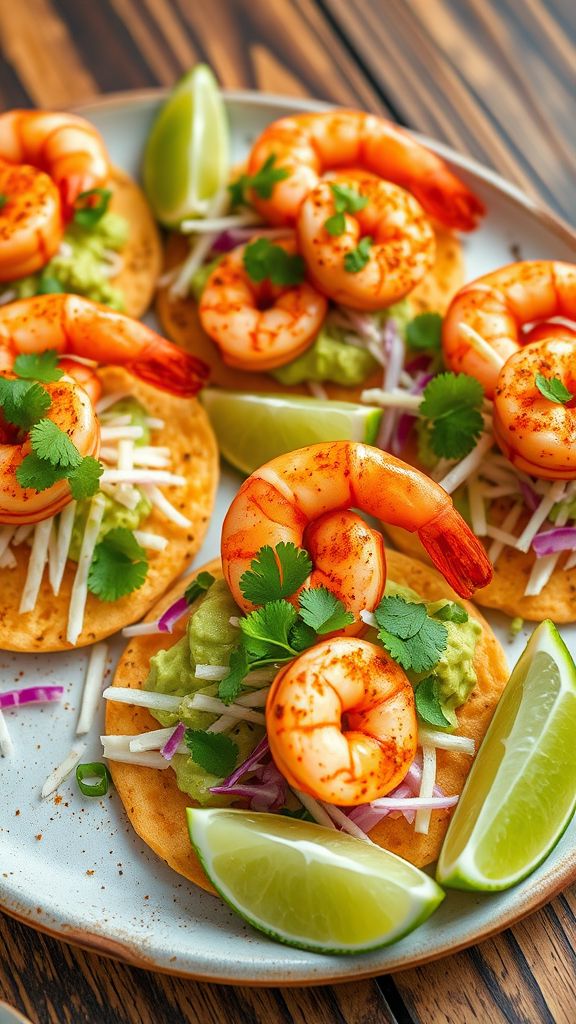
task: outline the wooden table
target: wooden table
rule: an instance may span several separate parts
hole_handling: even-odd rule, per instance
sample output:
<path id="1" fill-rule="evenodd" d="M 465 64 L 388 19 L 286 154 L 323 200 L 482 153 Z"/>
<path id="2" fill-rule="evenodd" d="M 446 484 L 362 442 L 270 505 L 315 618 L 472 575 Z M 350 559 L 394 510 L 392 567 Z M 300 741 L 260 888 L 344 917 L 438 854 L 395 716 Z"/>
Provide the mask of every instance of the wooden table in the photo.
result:
<path id="1" fill-rule="evenodd" d="M 476 156 L 576 223 L 576 132 L 574 128 L 574 84 L 576 11 L 572 0 L 265 0 L 0 0 L 0 29 L 5 60 L 0 63 L 1 106 L 34 105 L 56 108 L 81 102 L 101 92 L 169 84 L 199 58 L 211 63 L 224 86 L 257 88 L 279 93 L 315 96 L 384 113 Z M 35 1022 L 58 1024 L 170 1024 L 222 1022 L 334 1024 L 462 1024 L 490 1020 L 491 1024 L 573 1024 L 576 1019 L 575 923 L 576 893 L 568 890 L 543 910 L 501 935 L 459 955 L 397 975 L 332 988 L 273 990 L 216 987 L 139 971 L 48 939 L 6 918 L 0 919 L 0 997 L 17 1006 Z"/>

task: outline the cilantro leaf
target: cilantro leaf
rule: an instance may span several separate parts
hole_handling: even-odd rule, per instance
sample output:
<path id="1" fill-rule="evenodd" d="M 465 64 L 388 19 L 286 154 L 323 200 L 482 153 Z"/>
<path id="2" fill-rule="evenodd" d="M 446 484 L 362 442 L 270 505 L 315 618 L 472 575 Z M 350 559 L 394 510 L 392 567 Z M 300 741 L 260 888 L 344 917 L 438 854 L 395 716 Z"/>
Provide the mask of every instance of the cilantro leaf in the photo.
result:
<path id="1" fill-rule="evenodd" d="M 8 201 L 8 197 L 5 193 L 0 193 L 0 210 L 5 206 Z"/>
<path id="2" fill-rule="evenodd" d="M 535 376 L 535 383 L 537 388 L 544 397 L 555 404 L 565 404 L 570 401 L 575 397 L 558 377 L 554 377 L 548 378 L 540 373 Z"/>
<path id="3" fill-rule="evenodd" d="M 374 613 L 380 629 L 378 636 L 386 650 L 405 670 L 412 669 L 417 672 L 428 671 L 437 663 L 446 646 L 447 638 L 447 628 L 441 623 L 427 615 L 425 604 L 409 602 L 398 596 L 383 598 Z"/>
<path id="4" fill-rule="evenodd" d="M 193 761 L 207 772 L 220 778 L 225 778 L 232 772 L 236 765 L 238 757 L 238 746 L 231 738 L 223 733 L 209 733 L 203 730 L 187 728 L 184 736 L 185 742 L 190 751 Z"/>
<path id="5" fill-rule="evenodd" d="M 276 154 L 271 154 L 266 160 L 260 169 L 253 175 L 242 175 L 228 186 L 233 206 L 248 205 L 247 192 L 250 188 L 261 198 L 266 199 L 270 198 L 276 183 L 289 177 L 290 173 L 287 168 L 275 167 L 277 158 Z"/>
<path id="6" fill-rule="evenodd" d="M 290 631 L 289 636 L 289 641 L 292 647 L 296 652 L 300 652 L 308 648 L 317 642 L 317 631 L 308 625 L 299 617 Z"/>
<path id="7" fill-rule="evenodd" d="M 303 621 L 320 635 L 344 628 L 354 622 L 354 615 L 346 609 L 342 601 L 338 598 L 325 587 L 306 589 L 300 595 L 299 601 L 300 605 L 300 615 Z"/>
<path id="8" fill-rule="evenodd" d="M 38 457 L 47 461 L 55 466 L 77 468 L 83 459 L 78 450 L 67 434 L 52 421 L 48 419 L 41 419 L 31 428 L 30 437 L 33 451 Z"/>
<path id="9" fill-rule="evenodd" d="M 425 352 L 432 351 L 441 351 L 442 316 L 436 312 L 426 312 L 418 315 L 408 322 L 406 329 L 406 339 L 408 347 L 413 350 Z"/>
<path id="10" fill-rule="evenodd" d="M 56 276 L 50 275 L 49 273 L 43 272 L 40 277 L 37 288 L 37 294 L 43 295 L 46 294 L 61 294 L 65 292 L 65 288 Z"/>
<path id="11" fill-rule="evenodd" d="M 420 718 L 425 722 L 431 725 L 442 728 L 451 728 L 452 724 L 446 717 L 443 712 L 439 694 L 439 685 L 437 677 L 432 674 L 428 676 L 419 683 L 415 690 L 415 703 L 417 712 Z"/>
<path id="12" fill-rule="evenodd" d="M 198 597 L 207 592 L 215 581 L 215 577 L 209 572 L 203 571 L 198 574 L 185 590 L 184 595 L 187 604 L 191 605 Z"/>
<path id="13" fill-rule="evenodd" d="M 55 382 L 63 376 L 63 371 L 57 366 L 59 355 L 56 350 L 52 349 L 39 353 L 20 353 L 14 361 L 13 370 L 19 378 L 47 382 Z"/>
<path id="14" fill-rule="evenodd" d="M 16 470 L 16 479 L 22 488 L 32 488 L 38 492 L 42 492 L 67 476 L 68 470 L 62 467 L 55 467 L 31 452 L 22 461 Z"/>
<path id="15" fill-rule="evenodd" d="M 454 602 L 449 602 L 434 613 L 434 618 L 444 621 L 450 621 L 459 624 L 467 622 L 469 618 L 468 614 L 464 607 L 458 603 Z"/>
<path id="16" fill-rule="evenodd" d="M 337 213 L 349 212 L 352 213 L 358 212 L 365 208 L 368 203 L 368 197 L 362 195 L 356 188 L 342 184 L 332 183 L 330 185 L 334 200 L 334 207 Z"/>
<path id="17" fill-rule="evenodd" d="M 72 495 L 75 500 L 82 500 L 93 496 L 99 489 L 99 480 L 104 468 L 101 462 L 92 456 L 85 456 L 81 461 L 78 466 L 74 467 L 67 475 L 70 488 Z"/>
<path id="18" fill-rule="evenodd" d="M 243 634 L 245 647 L 252 660 L 268 659 L 273 660 L 287 656 L 284 652 L 293 657 L 296 653 L 289 642 L 289 632 L 296 622 L 297 614 L 292 605 L 283 600 L 274 600 L 239 620 Z"/>
<path id="19" fill-rule="evenodd" d="M 43 418 L 51 405 L 51 398 L 47 391 L 38 383 L 0 377 L 0 404 L 6 421 L 24 430 L 29 430 L 32 425 Z"/>
<path id="20" fill-rule="evenodd" d="M 243 596 L 254 604 L 262 605 L 267 602 L 291 596 L 299 589 L 312 571 L 312 563 L 306 550 L 298 548 L 292 543 L 279 542 L 274 549 L 267 545 L 261 548 L 251 563 L 251 568 L 242 575 L 239 583 Z"/>
<path id="21" fill-rule="evenodd" d="M 282 246 L 274 244 L 268 238 L 259 238 L 245 247 L 243 258 L 243 263 L 247 273 L 252 280 L 258 283 L 268 279 L 273 285 L 288 286 L 300 284 L 304 280 L 305 272 L 305 263 L 301 255 L 288 253 Z"/>
<path id="22" fill-rule="evenodd" d="M 218 694 L 219 698 L 226 703 L 230 703 L 236 699 L 242 688 L 243 682 L 249 670 L 250 665 L 247 652 L 244 646 L 240 646 L 231 653 L 229 665 L 230 670 L 228 675 L 219 683 Z"/>
<path id="23" fill-rule="evenodd" d="M 484 424 L 480 409 L 483 399 L 483 388 L 476 379 L 466 374 L 457 374 L 446 372 L 433 378 L 425 388 L 419 410 L 422 415 L 429 423 L 431 448 L 438 457 L 461 459 L 473 449 L 478 438 L 482 433 Z"/>
<path id="24" fill-rule="evenodd" d="M 74 223 L 86 228 L 92 228 L 102 219 L 108 208 L 112 195 L 111 190 L 100 188 L 95 188 L 79 194 L 74 204 Z"/>
<path id="25" fill-rule="evenodd" d="M 132 531 L 124 527 L 118 527 L 109 531 L 96 546 L 88 575 L 88 589 L 102 601 L 115 601 L 141 587 L 145 580 L 148 569 L 148 562 L 145 551 L 137 542 Z"/>
<path id="26" fill-rule="evenodd" d="M 370 248 L 373 243 L 373 239 L 369 236 L 365 236 L 360 241 L 355 249 L 347 253 L 344 258 L 344 269 L 350 273 L 357 273 L 363 269 L 369 261 L 370 255 Z"/>
<path id="27" fill-rule="evenodd" d="M 346 221 L 343 213 L 336 213 L 325 220 L 324 227 L 328 233 L 333 237 L 337 237 L 343 234 L 346 228 Z"/>

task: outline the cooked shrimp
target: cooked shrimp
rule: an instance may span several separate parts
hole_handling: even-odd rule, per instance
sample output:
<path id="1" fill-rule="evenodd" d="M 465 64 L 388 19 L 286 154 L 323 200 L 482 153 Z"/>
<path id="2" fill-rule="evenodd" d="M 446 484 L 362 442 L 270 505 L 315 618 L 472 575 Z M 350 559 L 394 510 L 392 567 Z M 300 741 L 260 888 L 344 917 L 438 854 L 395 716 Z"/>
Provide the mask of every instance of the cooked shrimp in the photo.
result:
<path id="1" fill-rule="evenodd" d="M 58 250 L 64 231 L 59 193 L 57 187 L 48 175 L 30 166 L 14 166 L 0 159 L 0 195 L 2 199 L 0 210 L 0 281 L 14 280 L 32 273 L 44 266 Z"/>
<path id="2" fill-rule="evenodd" d="M 262 546 L 288 542 L 309 549 L 314 567 L 306 585 L 327 585 L 357 617 L 362 608 L 375 609 L 383 593 L 386 571 L 382 542 L 375 543 L 376 531 L 368 531 L 364 545 L 351 553 L 349 533 L 341 534 L 343 511 L 354 507 L 387 523 L 417 533 L 423 545 L 450 585 L 464 598 L 490 581 L 493 570 L 482 547 L 454 507 L 449 494 L 424 474 L 383 451 L 358 442 L 340 441 L 309 446 L 276 458 L 259 469 L 244 482 L 230 507 L 223 524 L 221 550 L 224 575 L 236 602 L 245 610 L 253 608 L 240 591 L 239 581 Z M 313 551 L 310 541 L 321 527 L 322 543 Z"/>
<path id="3" fill-rule="evenodd" d="M 176 395 L 191 396 L 197 393 L 207 376 L 207 367 L 202 362 L 164 338 L 142 323 L 81 296 L 60 294 L 51 294 L 25 299 L 0 307 L 0 372 L 10 370 L 18 353 L 40 352 L 53 349 L 59 353 L 83 357 L 105 365 L 122 366 L 141 380 Z"/>
<path id="4" fill-rule="evenodd" d="M 71 216 L 75 201 L 81 193 L 104 185 L 110 176 L 110 163 L 104 142 L 96 128 L 83 118 L 69 113 L 34 110 L 11 110 L 0 115 L 0 157 L 13 164 L 29 164 L 47 173 L 59 190 L 65 218 Z"/>
<path id="5" fill-rule="evenodd" d="M 63 371 L 66 376 L 70 377 L 86 391 L 93 405 L 95 405 L 101 396 L 103 388 L 101 380 L 93 368 L 83 363 L 78 362 L 73 359 L 67 359 L 65 358 L 58 361 L 58 368 Z"/>
<path id="6" fill-rule="evenodd" d="M 257 283 L 248 275 L 243 259 L 246 246 L 241 246 L 228 253 L 211 274 L 203 291 L 199 307 L 199 315 L 205 331 L 217 345 L 226 364 L 247 370 L 269 370 L 281 366 L 295 358 L 310 346 L 319 331 L 327 312 L 327 299 L 306 282 L 290 286 L 272 285 L 268 279 Z M 296 251 L 295 239 L 280 239 L 275 243 L 291 253 Z"/>
<path id="7" fill-rule="evenodd" d="M 493 425 L 495 438 L 502 451 L 517 468 L 536 477 L 551 479 L 576 479 L 576 409 L 573 401 L 564 404 L 552 402 L 542 394 L 536 385 L 536 375 L 560 379 L 572 394 L 576 394 L 576 333 L 557 324 L 548 326 L 548 336 L 532 342 L 513 354 L 504 365 L 499 374 L 494 395 Z"/>
<path id="8" fill-rule="evenodd" d="M 23 460 L 32 451 L 29 435 L 22 440 L 16 429 L 5 423 L 0 430 L 0 524 L 22 524 L 38 522 L 54 515 L 72 500 L 68 480 L 60 480 L 45 490 L 38 492 L 31 488 L 22 488 L 16 479 L 16 472 Z M 100 433 L 98 420 L 89 396 L 85 390 L 73 380 L 62 380 L 42 385 L 51 397 L 52 403 L 46 414 L 61 430 L 65 431 L 82 456 L 98 455 L 100 444 Z"/>
<path id="9" fill-rule="evenodd" d="M 405 188 L 417 198 L 427 213 L 449 227 L 461 230 L 472 230 L 484 212 L 483 204 L 451 170 L 442 159 L 395 125 L 378 116 L 351 110 L 338 110 L 283 118 L 268 126 L 252 148 L 247 171 L 252 176 L 269 160 L 274 157 L 274 168 L 285 169 L 287 176 L 274 184 L 270 198 L 264 198 L 253 191 L 251 197 L 252 202 L 267 221 L 276 224 L 294 224 L 302 202 L 326 172 L 335 168 L 358 167 Z"/>
<path id="10" fill-rule="evenodd" d="M 402 781 L 415 757 L 417 745 L 417 728 L 413 688 L 404 671 L 382 648 L 359 638 L 338 637 L 325 640 L 306 651 L 278 673 L 269 692 L 266 708 L 267 734 L 274 761 L 290 785 L 316 798 L 340 805 L 363 804 L 383 796 Z"/>
<path id="11" fill-rule="evenodd" d="M 300 207 L 297 224 L 299 250 L 304 258 L 312 281 L 323 293 L 336 302 L 361 310 L 380 310 L 403 298 L 419 283 L 435 261 L 435 237 L 433 229 L 419 202 L 403 189 L 366 172 L 351 171 L 333 175 L 318 184 L 308 195 Z M 332 235 L 325 225 L 336 214 L 335 197 L 331 186 L 345 186 L 368 202 L 357 212 L 343 214 L 346 225 L 340 234 Z M 357 270 L 348 268 L 360 241 L 368 236 L 371 241 L 364 266 Z"/>
<path id="12" fill-rule="evenodd" d="M 576 264 L 543 260 L 519 262 L 507 265 L 464 286 L 451 302 L 443 324 L 442 344 L 445 362 L 451 370 L 472 375 L 482 383 L 489 398 L 493 396 L 500 370 L 504 362 L 531 338 L 522 334 L 522 328 L 553 317 L 576 319 Z M 470 328 L 486 345 L 482 352 L 470 337 Z"/>

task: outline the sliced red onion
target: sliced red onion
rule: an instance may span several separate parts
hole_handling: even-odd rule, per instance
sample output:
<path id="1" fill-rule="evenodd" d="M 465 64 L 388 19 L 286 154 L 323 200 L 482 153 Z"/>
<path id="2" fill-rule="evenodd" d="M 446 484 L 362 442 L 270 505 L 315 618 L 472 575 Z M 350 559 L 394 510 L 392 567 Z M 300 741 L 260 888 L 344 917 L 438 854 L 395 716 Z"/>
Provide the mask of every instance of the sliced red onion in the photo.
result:
<path id="1" fill-rule="evenodd" d="M 278 787 L 273 783 L 267 784 L 247 782 L 249 783 L 237 783 L 231 787 L 223 785 L 211 787 L 210 792 L 216 795 L 223 795 L 249 801 L 251 809 L 257 811 L 275 811 L 284 804 L 284 793 L 280 794 Z"/>
<path id="2" fill-rule="evenodd" d="M 405 366 L 406 371 L 411 374 L 421 371 L 428 372 L 432 362 L 432 357 L 425 354 L 420 354 L 408 362 Z"/>
<path id="3" fill-rule="evenodd" d="M 0 694 L 0 710 L 6 710 L 10 708 L 31 704 L 55 702 L 60 701 L 65 692 L 65 688 L 60 685 L 47 685 L 45 686 L 33 686 L 4 692 Z"/>
<path id="4" fill-rule="evenodd" d="M 540 497 L 529 484 L 521 480 L 520 483 L 520 488 L 527 507 L 531 511 L 535 511 L 539 506 L 541 499 Z"/>
<path id="5" fill-rule="evenodd" d="M 292 234 L 288 229 L 268 228 L 263 227 L 256 224 L 245 225 L 234 228 L 230 228 L 220 233 L 211 244 L 211 251 L 217 253 L 224 253 L 228 252 L 250 240 L 253 236 L 264 237 L 278 237 Z"/>
<path id="6" fill-rule="evenodd" d="M 532 541 L 532 546 L 537 556 L 542 557 L 564 551 L 576 549 L 576 527 L 558 527 L 547 531 L 537 534 Z"/>
<path id="7" fill-rule="evenodd" d="M 384 374 L 383 387 L 384 391 L 391 391 L 398 387 L 403 366 L 404 356 L 404 344 L 395 319 L 391 317 L 385 322 L 381 336 L 383 347 L 387 357 L 386 366 Z M 376 446 L 386 451 L 391 440 L 398 415 L 397 410 L 392 408 L 386 408 L 383 413 L 381 424 L 376 442 Z"/>
<path id="8" fill-rule="evenodd" d="M 259 762 L 268 756 L 269 752 L 269 746 L 267 736 L 264 736 L 251 753 L 221 784 L 223 786 L 232 786 L 242 778 L 248 772 L 254 769 Z"/>
<path id="9" fill-rule="evenodd" d="M 391 444 L 391 452 L 396 455 L 401 455 L 411 433 L 415 422 L 415 413 L 403 412 L 398 419 Z M 421 373 L 409 390 L 409 394 L 421 394 L 434 375 L 430 373 Z"/>
<path id="10" fill-rule="evenodd" d="M 183 739 L 185 733 L 186 727 L 182 721 L 175 728 L 170 736 L 160 751 L 160 754 L 167 760 L 171 760 L 174 755 L 177 751 L 179 746 Z"/>
<path id="11" fill-rule="evenodd" d="M 162 632 L 172 632 L 175 623 L 187 612 L 189 607 L 185 597 L 183 596 L 178 599 L 162 614 L 158 620 L 158 630 Z"/>

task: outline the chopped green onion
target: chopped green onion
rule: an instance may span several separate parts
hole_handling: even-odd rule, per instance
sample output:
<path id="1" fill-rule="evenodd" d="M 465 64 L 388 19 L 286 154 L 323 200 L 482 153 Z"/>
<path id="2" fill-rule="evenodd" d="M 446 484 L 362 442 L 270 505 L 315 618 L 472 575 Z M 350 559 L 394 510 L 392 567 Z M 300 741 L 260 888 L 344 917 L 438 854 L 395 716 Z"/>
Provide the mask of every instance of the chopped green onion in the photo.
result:
<path id="1" fill-rule="evenodd" d="M 79 764 L 76 768 L 76 778 L 78 786 L 82 794 L 88 797 L 99 797 L 103 796 L 107 793 L 109 786 L 110 778 L 108 770 L 105 764 L 99 762 Z M 85 781 L 86 779 L 95 781 Z"/>
<path id="2" fill-rule="evenodd" d="M 108 208 L 112 194 L 109 189 L 96 188 L 81 193 L 77 198 L 74 204 L 74 222 L 84 227 L 91 228 L 97 224 L 106 212 Z"/>

